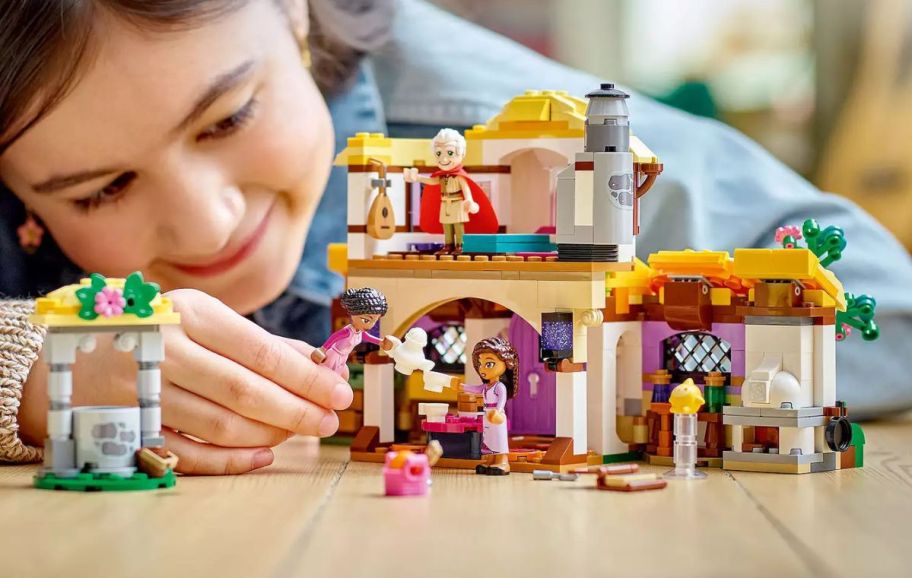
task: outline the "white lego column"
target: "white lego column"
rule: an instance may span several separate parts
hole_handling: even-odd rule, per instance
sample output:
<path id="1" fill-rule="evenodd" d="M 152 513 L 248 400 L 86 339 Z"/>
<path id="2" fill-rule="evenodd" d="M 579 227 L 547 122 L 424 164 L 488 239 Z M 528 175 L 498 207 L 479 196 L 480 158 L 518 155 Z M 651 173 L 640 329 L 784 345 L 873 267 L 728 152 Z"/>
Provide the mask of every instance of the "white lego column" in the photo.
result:
<path id="1" fill-rule="evenodd" d="M 624 400 L 623 391 L 641 391 L 642 351 L 637 345 L 641 334 L 640 322 L 623 322 L 619 323 L 605 323 L 588 330 L 587 392 L 588 424 L 587 431 L 590 448 L 604 456 L 628 452 L 628 447 L 619 437 L 617 431 L 617 416 L 624 413 L 618 406 Z M 623 338 L 623 347 L 619 347 Z"/>
<path id="2" fill-rule="evenodd" d="M 586 414 L 587 398 L 586 400 L 587 372 L 556 372 L 556 437 L 570 437 L 573 441 L 573 451 L 575 455 L 584 454 L 588 451 Z"/>
<path id="3" fill-rule="evenodd" d="M 137 336 L 138 344 L 133 354 L 138 364 L 137 391 L 137 397 L 140 408 L 141 447 L 164 447 L 165 441 L 161 431 L 161 374 L 159 365 L 164 358 L 164 349 L 162 335 L 158 330 L 139 332 Z"/>
<path id="4" fill-rule="evenodd" d="M 53 473 L 59 476 L 74 476 L 77 472 L 75 465 L 75 446 L 72 434 L 72 394 L 73 388 L 72 369 L 81 334 L 50 330 L 45 341 L 42 354 L 49 367 L 48 388 L 49 406 L 47 418 L 47 436 L 45 444 L 44 473 Z"/>
<path id="5" fill-rule="evenodd" d="M 836 405 L 836 354 L 835 325 L 814 325 L 813 330 L 813 405 L 823 407 Z"/>
<path id="6" fill-rule="evenodd" d="M 469 384 L 480 383 L 481 379 L 474 370 L 471 359 L 471 354 L 476 344 L 483 339 L 499 336 L 502 332 L 505 337 L 509 326 L 511 318 L 507 317 L 498 317 L 496 318 L 466 318 L 464 321 L 466 340 L 466 360 L 464 381 Z"/>
<path id="7" fill-rule="evenodd" d="M 800 450 L 802 455 L 814 454 L 815 450 L 815 432 L 813 427 L 782 427 L 778 428 L 779 440 L 779 450 L 780 454 L 789 455 L 793 449 Z"/>
<path id="8" fill-rule="evenodd" d="M 364 364 L 364 426 L 375 426 L 379 428 L 379 443 L 390 443 L 394 441 L 394 397 L 393 364 L 388 363 L 384 364 Z"/>

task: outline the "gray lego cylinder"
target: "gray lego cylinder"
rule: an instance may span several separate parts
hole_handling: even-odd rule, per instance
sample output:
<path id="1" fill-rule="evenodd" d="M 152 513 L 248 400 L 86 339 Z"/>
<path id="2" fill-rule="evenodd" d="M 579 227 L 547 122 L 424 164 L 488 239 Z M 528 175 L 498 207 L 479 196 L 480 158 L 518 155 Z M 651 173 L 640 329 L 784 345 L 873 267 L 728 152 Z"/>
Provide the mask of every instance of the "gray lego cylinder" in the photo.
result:
<path id="1" fill-rule="evenodd" d="M 633 182 L 633 155 L 627 151 L 622 153 L 594 153 L 593 198 L 594 205 L 593 216 L 593 242 L 598 245 L 621 245 L 634 243 L 633 224 L 634 187 Z"/>
<path id="2" fill-rule="evenodd" d="M 135 407 L 95 406 L 86 406 L 73 409 L 74 435 L 76 447 L 76 467 L 94 473 L 107 473 L 130 477 L 135 471 L 135 452 L 140 446 L 140 409 Z"/>
<path id="3" fill-rule="evenodd" d="M 626 101 L 629 95 L 615 88 L 613 84 L 603 83 L 601 88 L 586 95 L 589 100 L 587 105 L 584 147 L 585 152 L 629 152 L 629 113 Z"/>

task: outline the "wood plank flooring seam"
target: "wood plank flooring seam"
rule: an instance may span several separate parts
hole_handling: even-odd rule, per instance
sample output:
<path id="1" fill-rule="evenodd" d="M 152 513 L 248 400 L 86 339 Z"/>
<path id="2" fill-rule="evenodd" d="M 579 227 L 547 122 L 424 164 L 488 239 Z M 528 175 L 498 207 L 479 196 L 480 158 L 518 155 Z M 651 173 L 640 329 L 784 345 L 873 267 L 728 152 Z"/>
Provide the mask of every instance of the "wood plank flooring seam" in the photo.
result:
<path id="1" fill-rule="evenodd" d="M 737 477 L 737 473 L 725 471 L 725 473 L 747 497 L 755 506 L 762 515 L 808 569 L 808 575 L 830 578 L 841 575 L 838 571 L 830 566 L 827 561 L 816 553 L 782 522 L 745 487 Z"/>
<path id="2" fill-rule="evenodd" d="M 295 575 L 296 568 L 298 568 L 297 562 L 309 545 L 311 538 L 321 519 L 326 508 L 332 499 L 351 461 L 344 461 L 335 477 L 329 485 L 323 498 L 315 509 L 313 514 L 303 528 L 290 549 L 276 566 L 272 578 L 284 578 Z"/>

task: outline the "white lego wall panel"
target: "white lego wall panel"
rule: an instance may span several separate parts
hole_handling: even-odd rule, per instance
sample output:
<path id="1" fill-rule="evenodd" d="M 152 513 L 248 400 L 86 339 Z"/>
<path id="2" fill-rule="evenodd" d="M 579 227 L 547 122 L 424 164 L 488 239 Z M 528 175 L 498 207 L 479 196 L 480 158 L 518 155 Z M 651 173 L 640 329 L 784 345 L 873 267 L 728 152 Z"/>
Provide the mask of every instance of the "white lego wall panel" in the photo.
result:
<path id="1" fill-rule="evenodd" d="M 594 173 L 590 170 L 577 170 L 575 173 L 574 188 L 574 226 L 592 226 L 594 205 L 593 195 L 594 185 Z"/>
<path id="2" fill-rule="evenodd" d="M 364 426 L 377 426 L 379 430 L 379 443 L 385 443 L 394 442 L 394 399 L 393 364 L 364 364 Z"/>
<path id="3" fill-rule="evenodd" d="M 559 173 L 556 188 L 557 199 L 556 230 L 555 243 L 572 243 L 574 238 L 575 233 L 574 210 L 575 212 L 574 191 L 574 185 L 573 183 L 575 171 L 573 165 L 569 165 Z"/>
<path id="4" fill-rule="evenodd" d="M 508 228 L 512 221 L 511 216 L 511 197 L 512 193 L 511 184 L 511 175 L 508 173 L 473 173 L 470 175 L 479 184 L 486 193 L 491 201 L 493 207 L 498 219 L 499 224 Z"/>
<path id="5" fill-rule="evenodd" d="M 348 217 L 347 222 L 350 225 L 366 225 L 368 211 L 371 199 L 373 195 L 370 184 L 371 178 L 375 177 L 377 173 L 357 172 L 347 172 L 347 179 L 348 193 L 347 197 L 348 201 L 347 212 Z"/>
<path id="6" fill-rule="evenodd" d="M 564 373 L 559 371 L 556 375 L 556 437 L 570 437 L 573 441 L 573 453 L 577 455 L 586 453 L 588 449 L 587 444 L 587 372 Z"/>
<path id="7" fill-rule="evenodd" d="M 800 326 L 758 325 L 751 324 L 745 326 L 745 348 L 747 352 L 756 351 L 788 353 L 813 352 L 813 326 L 808 325 Z"/>
<path id="8" fill-rule="evenodd" d="M 813 327 L 814 355 L 813 405 L 826 407 L 835 405 L 836 397 L 836 356 L 835 325 L 819 325 Z"/>

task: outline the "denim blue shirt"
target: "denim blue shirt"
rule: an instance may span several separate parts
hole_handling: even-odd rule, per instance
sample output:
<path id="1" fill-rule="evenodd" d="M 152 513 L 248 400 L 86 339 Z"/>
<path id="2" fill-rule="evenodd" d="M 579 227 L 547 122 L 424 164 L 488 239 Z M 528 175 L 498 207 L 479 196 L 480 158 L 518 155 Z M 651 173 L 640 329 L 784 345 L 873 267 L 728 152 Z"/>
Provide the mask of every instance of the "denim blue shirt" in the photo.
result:
<path id="1" fill-rule="evenodd" d="M 645 260 L 652 251 L 692 248 L 732 251 L 736 247 L 773 246 L 775 228 L 813 217 L 823 224 L 843 227 L 849 244 L 842 259 L 831 267 L 851 293 L 869 293 L 877 299 L 881 340 L 868 344 L 855 335 L 838 345 L 838 397 L 847 401 L 854 417 L 912 407 L 912 384 L 906 378 L 905 361 L 912 356 L 912 261 L 903 247 L 872 218 L 846 199 L 822 193 L 746 137 L 717 122 L 679 112 L 628 90 L 632 130 L 661 158 L 666 169 L 641 205 L 641 233 L 637 240 L 637 256 Z M 400 0 L 391 42 L 362 62 L 354 85 L 329 101 L 335 127 L 337 153 L 355 132 L 382 132 L 395 137 L 431 137 L 442 126 L 463 129 L 493 117 L 510 98 L 528 89 L 561 89 L 580 96 L 598 86 L 600 79 L 555 63 L 504 38 L 418 0 Z M 330 298 L 342 289 L 342 279 L 326 270 L 326 244 L 346 241 L 346 175 L 343 168 L 334 167 L 311 228 L 298 271 L 284 295 L 252 317 L 271 332 L 319 343 L 328 335 Z M 21 208 L 9 197 L 0 199 L 0 294 L 25 295 L 52 288 L 79 272 L 63 259 L 53 271 L 63 273 L 53 280 L 46 266 L 63 258 L 54 247 L 42 248 L 38 255 L 25 259 L 16 245 L 14 227 L 21 219 Z"/>

